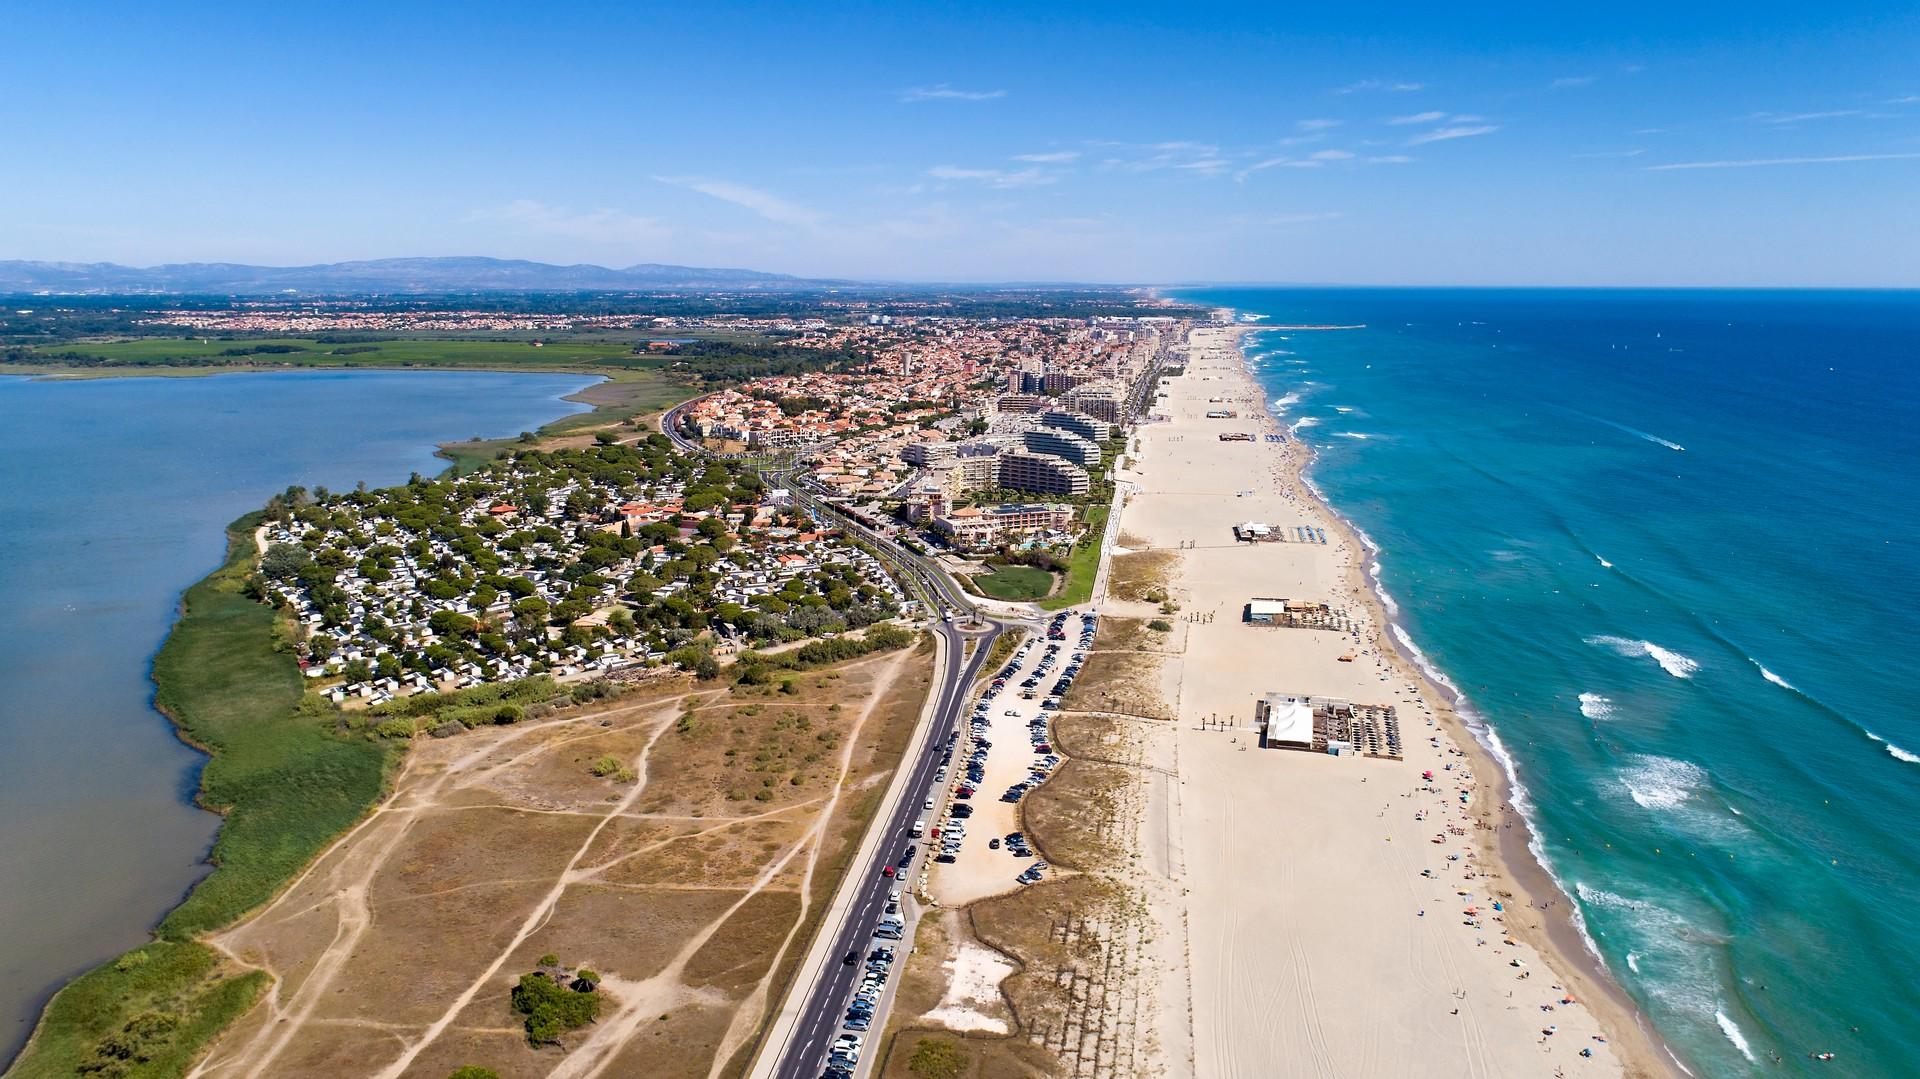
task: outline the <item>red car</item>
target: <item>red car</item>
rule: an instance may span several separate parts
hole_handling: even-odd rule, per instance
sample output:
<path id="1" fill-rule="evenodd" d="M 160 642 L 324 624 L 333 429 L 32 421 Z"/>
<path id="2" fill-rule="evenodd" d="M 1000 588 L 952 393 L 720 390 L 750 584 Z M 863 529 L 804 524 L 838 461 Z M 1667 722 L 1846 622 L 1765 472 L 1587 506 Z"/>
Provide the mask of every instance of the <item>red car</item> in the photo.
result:
<path id="1" fill-rule="evenodd" d="M 883 876 L 888 877 L 893 877 L 895 874 L 895 867 L 890 864 L 883 867 Z"/>

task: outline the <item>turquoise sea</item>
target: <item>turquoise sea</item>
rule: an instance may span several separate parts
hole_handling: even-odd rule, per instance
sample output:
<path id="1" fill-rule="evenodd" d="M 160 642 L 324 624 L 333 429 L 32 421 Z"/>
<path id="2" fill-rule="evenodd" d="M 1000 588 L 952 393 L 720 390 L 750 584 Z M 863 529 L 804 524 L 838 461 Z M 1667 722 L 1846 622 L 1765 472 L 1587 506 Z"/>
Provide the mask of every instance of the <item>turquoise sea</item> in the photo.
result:
<path id="1" fill-rule="evenodd" d="M 338 371 L 61 381 L 0 377 L 0 927 L 0 1064 L 10 1059 L 27 1036 L 43 999 L 65 979 L 147 939 L 147 931 L 199 877 L 218 818 L 191 807 L 201 757 L 177 741 L 168 722 L 151 707 L 150 660 L 170 628 L 181 591 L 220 564 L 226 524 L 293 484 L 348 489 L 361 480 L 375 487 L 447 467 L 433 452 L 436 443 L 525 431 L 586 407 L 559 399 L 598 380 L 585 376 L 490 373 Z"/>
<path id="2" fill-rule="evenodd" d="M 1318 452 L 1312 476 L 1327 498 L 1379 546 L 1378 578 L 1409 640 L 1460 690 L 1512 759 L 1546 863 L 1572 896 L 1597 951 L 1693 1073 L 1895 1076 L 1920 1070 L 1920 714 L 1912 681 L 1920 648 L 1920 294 L 1879 292 L 1213 289 L 1178 294 L 1286 325 L 1358 325 L 1359 329 L 1254 333 L 1246 350 L 1275 412 Z"/>

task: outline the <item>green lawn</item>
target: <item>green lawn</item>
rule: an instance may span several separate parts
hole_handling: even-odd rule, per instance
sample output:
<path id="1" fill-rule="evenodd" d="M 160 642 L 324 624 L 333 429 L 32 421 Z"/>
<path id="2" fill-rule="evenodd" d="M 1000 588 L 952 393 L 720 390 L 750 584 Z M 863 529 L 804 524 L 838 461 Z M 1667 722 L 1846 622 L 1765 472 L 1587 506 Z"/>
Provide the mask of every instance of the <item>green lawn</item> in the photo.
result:
<path id="1" fill-rule="evenodd" d="M 136 1037 L 151 1061 L 114 1074 L 133 1076 L 178 1075 L 207 1039 L 251 1005 L 265 978 L 223 975 L 213 952 L 192 940 L 198 934 L 225 925 L 268 900 L 328 843 L 363 816 L 378 798 L 400 750 L 360 737 L 333 734 L 330 707 L 302 707 L 302 678 L 291 653 L 275 650 L 274 613 L 242 592 L 251 565 L 253 513 L 230 527 L 228 561 L 185 593 L 180 617 L 155 660 L 156 703 L 175 723 L 183 737 L 212 755 L 201 775 L 200 802 L 226 816 L 211 855 L 216 867 L 157 928 L 158 941 L 76 979 L 53 999 L 30 1047 L 7 1076 L 72 1076 L 110 1034 L 118 1043 Z"/>
<path id="2" fill-rule="evenodd" d="M 1088 506 L 1085 512 L 1086 532 L 1070 554 L 1067 582 L 1059 593 L 1039 603 L 1044 610 L 1057 610 L 1085 603 L 1090 600 L 1101 556 L 1106 522 L 1111 508 L 1105 505 Z"/>
<path id="3" fill-rule="evenodd" d="M 992 598 L 1010 601 L 1029 601 L 1041 599 L 1051 591 L 1054 579 L 1053 574 L 1037 567 L 1017 565 L 1000 566 L 992 573 L 973 576 L 972 581 L 980 591 Z"/>

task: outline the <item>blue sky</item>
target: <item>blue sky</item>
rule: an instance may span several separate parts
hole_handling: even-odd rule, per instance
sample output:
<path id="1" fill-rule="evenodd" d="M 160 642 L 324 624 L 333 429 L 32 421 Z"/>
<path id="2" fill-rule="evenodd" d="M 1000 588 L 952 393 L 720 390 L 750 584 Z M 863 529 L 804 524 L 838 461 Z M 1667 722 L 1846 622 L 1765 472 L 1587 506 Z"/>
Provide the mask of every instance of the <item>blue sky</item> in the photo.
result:
<path id="1" fill-rule="evenodd" d="M 213 260 L 282 264 L 402 255 L 471 254 L 604 263 L 673 262 L 876 279 L 1552 284 L 1920 286 L 1920 5 L 1614 4 L 1574 13 L 1546 5 L 870 4 L 530 5 L 100 5 L 11 3 L 0 55 L 0 257 L 134 263 Z"/>

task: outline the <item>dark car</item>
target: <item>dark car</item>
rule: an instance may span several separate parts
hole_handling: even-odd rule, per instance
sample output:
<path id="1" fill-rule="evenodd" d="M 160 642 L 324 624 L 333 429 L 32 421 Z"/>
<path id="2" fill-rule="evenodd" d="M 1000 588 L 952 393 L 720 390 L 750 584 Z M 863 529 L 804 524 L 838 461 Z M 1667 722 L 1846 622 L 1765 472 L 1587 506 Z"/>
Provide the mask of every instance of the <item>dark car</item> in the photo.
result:
<path id="1" fill-rule="evenodd" d="M 849 951 L 843 956 L 843 965 L 853 965 L 859 960 L 859 954 L 857 951 Z"/>

